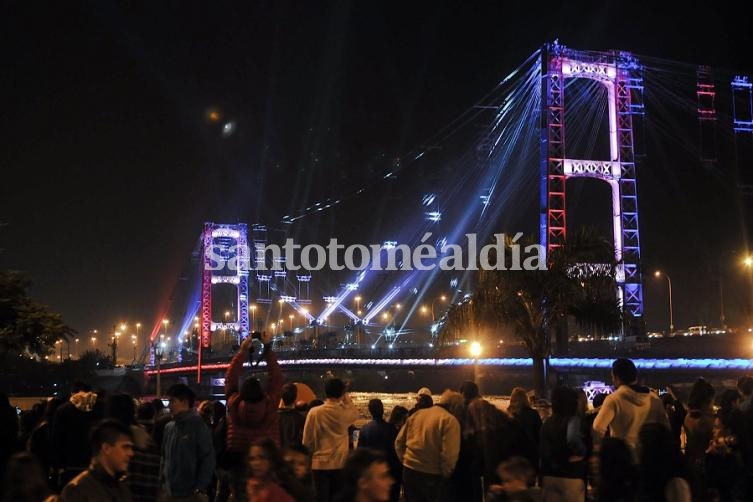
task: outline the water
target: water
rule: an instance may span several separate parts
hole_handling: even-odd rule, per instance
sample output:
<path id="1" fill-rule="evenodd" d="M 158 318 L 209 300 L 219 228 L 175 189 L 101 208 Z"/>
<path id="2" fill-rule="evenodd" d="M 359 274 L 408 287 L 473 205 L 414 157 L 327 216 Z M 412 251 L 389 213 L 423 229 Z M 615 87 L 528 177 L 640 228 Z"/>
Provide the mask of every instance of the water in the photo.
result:
<path id="1" fill-rule="evenodd" d="M 389 416 L 393 408 L 398 405 L 405 407 L 409 410 L 415 406 L 415 393 L 392 393 L 370 392 L 349 392 L 350 396 L 354 404 L 359 410 L 361 417 L 356 423 L 356 427 L 360 427 L 367 422 L 371 420 L 371 416 L 368 410 L 368 402 L 372 399 L 379 399 L 383 402 L 385 413 L 385 418 Z M 509 404 L 509 396 L 504 396 L 492 395 L 483 397 L 501 410 L 506 411 Z M 439 402 L 440 395 L 432 395 L 435 404 Z"/>

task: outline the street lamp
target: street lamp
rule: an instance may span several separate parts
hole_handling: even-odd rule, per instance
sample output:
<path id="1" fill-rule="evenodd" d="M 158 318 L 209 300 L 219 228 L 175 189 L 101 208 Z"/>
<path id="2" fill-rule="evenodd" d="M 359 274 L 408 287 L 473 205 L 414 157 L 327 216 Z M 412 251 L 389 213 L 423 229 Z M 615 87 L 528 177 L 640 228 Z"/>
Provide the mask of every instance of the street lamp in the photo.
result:
<path id="1" fill-rule="evenodd" d="M 77 359 L 80 359 L 79 346 L 79 338 L 77 338 L 75 339 L 75 343 Z"/>
<path id="2" fill-rule="evenodd" d="M 481 344 L 477 341 L 473 341 L 470 345 L 469 350 L 471 357 L 474 359 L 473 364 L 473 381 L 477 383 L 477 376 L 478 374 L 477 369 L 477 365 L 478 359 L 482 352 L 482 348 Z"/>
<path id="3" fill-rule="evenodd" d="M 672 289 L 672 285 L 670 277 L 667 273 L 657 270 L 653 275 L 658 278 L 662 276 L 666 277 L 668 284 L 668 291 L 669 313 L 669 319 L 670 323 L 669 327 L 669 331 L 670 337 L 674 333 L 673 314 Z"/>
<path id="4" fill-rule="evenodd" d="M 359 294 L 354 299 L 356 303 L 356 313 L 360 320 L 356 324 L 356 345 L 360 348 L 360 326 L 361 322 L 360 318 L 361 314 L 360 305 L 362 298 Z"/>
<path id="5" fill-rule="evenodd" d="M 137 339 L 137 335 L 133 335 L 131 336 L 133 348 L 133 362 L 135 365 L 136 359 L 136 349 Z"/>
<path id="6" fill-rule="evenodd" d="M 156 397 L 159 398 L 161 397 L 161 361 L 164 355 L 165 345 L 164 341 L 160 340 L 159 342 L 154 345 L 154 353 L 157 364 L 156 379 Z"/>
<path id="7" fill-rule="evenodd" d="M 434 307 L 437 300 L 441 300 L 442 302 L 446 301 L 447 297 L 444 295 L 439 296 L 441 297 L 436 298 L 432 301 L 431 308 L 432 323 L 436 322 L 435 321 L 435 311 Z"/>
<path id="8" fill-rule="evenodd" d="M 248 308 L 251 310 L 252 316 L 252 327 L 251 331 L 256 331 L 255 314 L 257 306 L 256 305 L 252 305 Z"/>

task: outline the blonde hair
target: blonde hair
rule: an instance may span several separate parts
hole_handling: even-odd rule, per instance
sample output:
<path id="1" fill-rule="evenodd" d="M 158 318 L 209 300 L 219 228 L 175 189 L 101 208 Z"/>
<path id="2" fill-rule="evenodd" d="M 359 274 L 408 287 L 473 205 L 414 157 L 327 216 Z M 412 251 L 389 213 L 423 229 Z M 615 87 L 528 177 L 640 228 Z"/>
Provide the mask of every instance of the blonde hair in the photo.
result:
<path id="1" fill-rule="evenodd" d="M 513 388 L 510 398 L 510 402 L 507 410 L 508 414 L 512 415 L 516 414 L 525 408 L 530 407 L 528 396 L 526 390 L 520 387 Z"/>
<path id="2" fill-rule="evenodd" d="M 464 397 L 458 392 L 447 389 L 442 393 L 439 400 L 439 404 L 443 405 L 449 412 L 457 418 L 462 416 L 464 408 Z"/>

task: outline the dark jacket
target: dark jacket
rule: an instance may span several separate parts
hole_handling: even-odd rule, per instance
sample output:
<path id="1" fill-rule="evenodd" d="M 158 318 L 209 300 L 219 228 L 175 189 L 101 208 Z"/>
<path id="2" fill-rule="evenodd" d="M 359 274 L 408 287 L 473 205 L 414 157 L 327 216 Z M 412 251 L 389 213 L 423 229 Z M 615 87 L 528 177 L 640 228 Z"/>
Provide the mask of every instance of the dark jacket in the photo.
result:
<path id="1" fill-rule="evenodd" d="M 585 457 L 587 450 L 582 436 L 581 423 L 578 417 L 561 416 L 554 414 L 542 424 L 540 445 L 541 451 L 541 468 L 540 472 L 542 476 L 585 479 L 586 475 L 586 464 Z"/>
<path id="2" fill-rule="evenodd" d="M 178 497 L 191 495 L 197 489 L 206 489 L 210 483 L 215 467 L 215 457 L 211 432 L 196 410 L 192 409 L 186 412 L 175 415 L 174 420 L 167 424 L 165 428 L 161 451 L 162 455 L 161 474 L 161 480 L 166 490 L 169 495 Z"/>
<path id="3" fill-rule="evenodd" d="M 279 415 L 278 409 L 282 394 L 283 378 L 276 356 L 271 350 L 267 350 L 266 359 L 269 378 L 267 394 L 260 402 L 250 402 L 242 401 L 239 397 L 239 381 L 243 363 L 248 355 L 240 352 L 232 360 L 226 374 L 227 416 L 227 434 L 226 441 L 227 451 L 246 454 L 252 442 L 262 438 L 272 438 L 279 446 L 280 442 Z"/>
<path id="4" fill-rule="evenodd" d="M 278 411 L 279 415 L 280 445 L 282 449 L 292 445 L 302 445 L 302 440 L 303 429 L 305 422 L 305 416 L 300 412 L 292 408 L 283 408 Z"/>
<path id="5" fill-rule="evenodd" d="M 113 502 L 130 502 L 133 500 L 126 484 L 122 479 L 117 479 L 106 472 L 98 465 L 94 464 L 80 474 L 67 484 L 62 491 L 61 496 L 62 502 L 100 502 L 104 501 Z"/>
<path id="6" fill-rule="evenodd" d="M 397 456 L 394 445 L 398 432 L 397 428 L 381 419 L 366 423 L 361 429 L 358 438 L 358 448 L 368 448 L 380 451 L 384 453 L 394 477 L 403 468 Z"/>
<path id="7" fill-rule="evenodd" d="M 57 409 L 52 423 L 51 434 L 52 453 L 53 467 L 65 469 L 86 469 L 90 462 L 91 455 L 88 438 L 90 430 L 100 417 L 83 405 L 76 406 L 72 401 L 63 404 Z"/>

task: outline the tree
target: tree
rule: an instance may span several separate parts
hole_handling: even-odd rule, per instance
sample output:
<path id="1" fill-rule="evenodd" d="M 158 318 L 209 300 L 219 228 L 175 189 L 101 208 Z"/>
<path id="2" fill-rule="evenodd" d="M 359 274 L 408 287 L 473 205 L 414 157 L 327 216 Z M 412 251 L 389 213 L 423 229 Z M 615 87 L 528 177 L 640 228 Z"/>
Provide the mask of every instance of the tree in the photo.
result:
<path id="1" fill-rule="evenodd" d="M 619 331 L 622 317 L 621 308 L 616 296 L 616 264 L 612 245 L 587 229 L 569 236 L 567 244 L 548 253 L 546 270 L 512 270 L 511 253 L 506 253 L 505 270 L 479 270 L 476 276 L 476 287 L 469 307 L 453 310 L 446 325 L 456 330 L 467 318 L 482 319 L 488 325 L 495 321 L 512 327 L 517 337 L 522 341 L 533 361 L 535 392 L 542 396 L 546 385 L 545 378 L 546 362 L 551 352 L 551 339 L 554 332 L 563 331 L 570 316 L 582 327 L 600 332 Z M 517 245 L 508 241 L 507 246 Z"/>
<path id="2" fill-rule="evenodd" d="M 31 299 L 28 292 L 31 286 L 31 280 L 22 273 L 10 271 L 0 271 L 0 352 L 7 352 L 26 353 L 37 356 L 44 356 L 50 352 L 58 340 L 70 340 L 77 332 L 64 323 L 60 314 L 51 312 L 44 306 Z"/>

